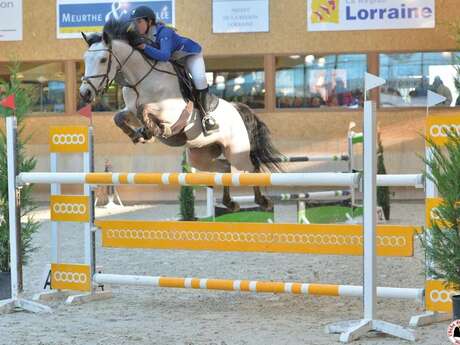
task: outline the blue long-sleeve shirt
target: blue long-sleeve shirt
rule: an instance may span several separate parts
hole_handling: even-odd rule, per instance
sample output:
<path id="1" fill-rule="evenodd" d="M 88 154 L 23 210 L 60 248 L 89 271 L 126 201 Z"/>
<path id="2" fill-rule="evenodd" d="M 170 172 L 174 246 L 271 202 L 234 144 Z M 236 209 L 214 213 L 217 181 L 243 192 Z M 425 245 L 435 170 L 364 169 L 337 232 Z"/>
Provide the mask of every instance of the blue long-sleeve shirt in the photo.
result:
<path id="1" fill-rule="evenodd" d="M 161 24 L 157 24 L 155 29 L 153 30 L 152 37 L 153 41 L 159 45 L 159 49 L 147 44 L 145 45 L 144 52 L 150 59 L 161 61 L 167 61 L 174 57 L 174 52 L 183 52 L 185 55 L 190 54 L 197 54 L 201 52 L 201 46 L 191 39 L 180 36 L 173 30 Z"/>

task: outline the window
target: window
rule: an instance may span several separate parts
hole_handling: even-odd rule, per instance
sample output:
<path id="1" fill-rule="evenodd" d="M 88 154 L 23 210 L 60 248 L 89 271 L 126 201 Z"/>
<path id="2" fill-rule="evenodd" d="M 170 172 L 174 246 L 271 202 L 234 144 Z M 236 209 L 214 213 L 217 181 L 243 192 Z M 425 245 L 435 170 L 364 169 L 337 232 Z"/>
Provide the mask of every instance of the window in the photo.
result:
<path id="1" fill-rule="evenodd" d="M 367 56 L 363 54 L 343 54 L 322 56 L 306 55 L 293 55 L 285 57 L 278 57 L 276 63 L 276 104 L 278 108 L 307 108 L 330 107 L 344 107 L 355 108 L 361 106 L 363 102 L 364 74 L 367 70 Z"/>
<path id="2" fill-rule="evenodd" d="M 31 98 L 30 112 L 65 112 L 65 78 L 64 67 L 62 63 L 21 63 L 19 72 L 17 76 L 21 81 Z M 3 80 L 8 81 L 10 77 L 10 71 L 7 65 L 2 65 L 0 72 L 0 76 Z"/>
<path id="3" fill-rule="evenodd" d="M 206 59 L 207 77 L 211 92 L 217 96 L 231 102 L 241 102 L 254 109 L 264 108 L 265 87 L 264 80 L 264 68 L 263 57 L 237 57 L 233 58 Z"/>
<path id="4" fill-rule="evenodd" d="M 427 91 L 430 90 L 446 97 L 446 101 L 439 106 L 453 106 L 460 104 L 459 93 L 455 86 L 455 79 L 457 76 L 456 66 L 458 66 L 460 54 L 451 52 L 431 52 L 429 53 L 385 54 L 380 54 L 380 76 L 388 81 L 381 89 L 380 98 L 380 105 L 384 107 L 389 107 L 426 106 L 426 99 Z"/>
<path id="5" fill-rule="evenodd" d="M 122 88 L 113 82 L 106 92 L 101 96 L 97 96 L 95 101 L 93 103 L 92 110 L 96 112 L 116 111 L 125 107 L 122 94 Z M 81 79 L 84 74 L 84 63 L 82 62 L 77 64 L 77 102 L 78 108 L 84 107 L 84 102 L 80 98 L 78 90 L 81 84 Z"/>

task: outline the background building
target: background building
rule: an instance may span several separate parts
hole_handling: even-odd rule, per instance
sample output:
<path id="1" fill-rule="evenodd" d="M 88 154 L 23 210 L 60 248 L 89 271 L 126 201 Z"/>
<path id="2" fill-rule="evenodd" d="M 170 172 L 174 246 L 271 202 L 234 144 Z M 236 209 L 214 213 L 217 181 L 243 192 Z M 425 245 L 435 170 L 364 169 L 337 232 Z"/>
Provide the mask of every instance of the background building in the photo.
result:
<path id="1" fill-rule="evenodd" d="M 436 0 L 435 28 L 413 29 L 307 32 L 307 0 L 269 0 L 269 31 L 250 33 L 212 33 L 212 0 L 174 0 L 175 25 L 180 34 L 193 38 L 203 46 L 208 70 L 208 80 L 216 94 L 229 100 L 242 101 L 253 107 L 272 132 L 275 143 L 283 153 L 290 155 L 346 152 L 346 131 L 351 120 L 361 125 L 364 80 L 362 75 L 367 71 L 387 79 L 387 86 L 369 96 L 378 103 L 378 114 L 388 173 L 405 173 L 418 172 L 424 167 L 417 153 L 424 154 L 424 144 L 419 134 L 424 132 L 425 98 L 427 89 L 438 75 L 451 92 L 450 104 L 433 110 L 434 113 L 456 113 L 459 93 L 454 84 L 459 54 L 449 24 L 458 21 L 460 10 L 457 0 Z M 15 58 L 23 63 L 20 76 L 33 95 L 32 111 L 27 122 L 27 132 L 34 134 L 27 150 L 39 159 L 38 170 L 46 170 L 49 166 L 47 140 L 49 126 L 63 124 L 86 124 L 86 119 L 77 115 L 79 81 L 84 72 L 82 60 L 87 44 L 81 39 L 57 39 L 57 4 L 55 0 L 22 0 L 23 36 L 22 41 L 0 42 L 0 77 L 8 79 L 8 62 Z M 112 117 L 116 109 L 121 108 L 123 102 L 117 86 L 113 86 L 105 96 L 94 104 L 96 170 L 103 171 L 105 159 L 110 159 L 115 171 L 178 171 L 182 149 L 169 148 L 161 144 L 135 145 L 113 124 Z M 157 187 L 139 188 L 120 189 L 124 200 L 143 200 L 176 199 L 176 192 L 169 193 Z M 309 165 L 309 171 L 340 170 L 340 166 L 328 164 Z M 62 164 L 62 169 L 74 170 L 81 166 L 77 159 L 67 159 Z M 292 166 L 292 171 L 305 171 L 306 165 Z M 46 193 L 48 187 L 42 187 L 42 191 Z M 399 196 L 406 197 L 403 190 Z"/>

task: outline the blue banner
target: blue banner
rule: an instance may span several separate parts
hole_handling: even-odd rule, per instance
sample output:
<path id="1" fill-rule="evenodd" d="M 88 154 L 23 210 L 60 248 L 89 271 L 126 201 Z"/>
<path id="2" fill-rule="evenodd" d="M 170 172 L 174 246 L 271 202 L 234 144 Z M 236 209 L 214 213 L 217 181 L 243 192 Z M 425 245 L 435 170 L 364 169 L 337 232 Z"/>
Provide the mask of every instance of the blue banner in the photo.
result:
<path id="1" fill-rule="evenodd" d="M 157 18 L 167 24 L 174 25 L 174 0 L 128 1 L 110 2 L 102 0 L 58 0 L 57 5 L 58 20 L 57 25 L 57 34 L 58 38 L 76 38 L 80 37 L 80 32 L 100 32 L 108 18 L 112 17 L 116 18 L 127 17 L 133 8 L 143 5 L 151 7 L 155 11 Z"/>

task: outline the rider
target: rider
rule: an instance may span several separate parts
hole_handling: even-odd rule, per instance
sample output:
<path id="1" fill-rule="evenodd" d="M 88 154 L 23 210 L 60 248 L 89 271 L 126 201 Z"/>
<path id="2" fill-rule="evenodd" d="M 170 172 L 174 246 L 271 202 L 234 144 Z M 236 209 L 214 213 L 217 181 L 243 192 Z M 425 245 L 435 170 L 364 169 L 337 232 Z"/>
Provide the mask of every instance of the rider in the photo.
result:
<path id="1" fill-rule="evenodd" d="M 192 77 L 193 82 L 198 93 L 198 100 L 204 113 L 202 121 L 205 131 L 210 132 L 216 131 L 219 127 L 215 120 L 211 115 L 213 100 L 210 94 L 205 73 L 205 66 L 201 46 L 191 39 L 180 36 L 172 29 L 167 27 L 162 23 L 156 21 L 156 16 L 153 10 L 148 6 L 139 6 L 131 11 L 131 19 L 135 20 L 138 31 L 141 35 L 145 35 L 151 40 L 134 43 L 141 50 L 150 58 L 159 61 L 178 60 L 185 57 L 186 66 Z M 158 45 L 159 49 L 149 44 L 152 41 Z"/>

